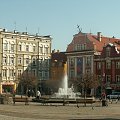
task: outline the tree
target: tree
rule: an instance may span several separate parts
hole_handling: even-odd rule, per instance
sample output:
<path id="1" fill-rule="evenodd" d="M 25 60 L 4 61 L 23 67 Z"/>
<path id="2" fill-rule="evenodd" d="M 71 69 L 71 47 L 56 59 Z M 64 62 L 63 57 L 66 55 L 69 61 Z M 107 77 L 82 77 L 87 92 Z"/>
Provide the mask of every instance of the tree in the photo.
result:
<path id="1" fill-rule="evenodd" d="M 84 90 L 84 99 L 86 99 L 87 90 L 89 89 L 93 89 L 94 87 L 94 89 L 98 87 L 99 85 L 99 81 L 96 76 L 96 75 L 88 73 L 84 74 L 80 77 L 82 78 L 80 78 L 76 80 L 75 79 L 75 84 L 80 87 Z M 86 102 L 85 105 L 86 107 Z"/>
<path id="2" fill-rule="evenodd" d="M 25 87 L 26 88 L 26 92 L 29 88 L 32 88 L 36 87 L 37 83 L 37 79 L 35 75 L 34 77 L 34 74 L 30 72 L 26 71 L 19 77 L 20 81 L 19 84 L 22 86 L 20 87 Z M 22 92 L 22 88 L 21 89 Z"/>

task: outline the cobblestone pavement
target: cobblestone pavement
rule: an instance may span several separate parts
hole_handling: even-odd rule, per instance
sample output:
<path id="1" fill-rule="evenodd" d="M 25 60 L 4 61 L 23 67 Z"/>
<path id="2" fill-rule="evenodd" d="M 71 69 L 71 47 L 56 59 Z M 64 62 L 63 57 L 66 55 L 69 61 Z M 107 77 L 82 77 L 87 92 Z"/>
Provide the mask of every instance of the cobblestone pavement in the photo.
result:
<path id="1" fill-rule="evenodd" d="M 16 105 L 9 104 L 5 105 L 0 104 L 0 120 L 71 120 L 88 119 L 105 119 L 109 120 L 114 119 L 112 120 L 119 119 L 120 119 L 120 100 L 117 104 L 115 103 L 110 104 L 106 107 L 102 107 L 98 105 L 94 105 L 96 106 L 92 109 L 91 105 L 87 105 L 87 107 L 83 107 L 81 104 L 79 108 L 75 105 L 57 106 L 56 105 L 52 106 L 43 106 L 39 104 L 41 103 L 35 103 L 31 102 L 30 105 L 24 105 L 24 103 L 16 103 Z"/>

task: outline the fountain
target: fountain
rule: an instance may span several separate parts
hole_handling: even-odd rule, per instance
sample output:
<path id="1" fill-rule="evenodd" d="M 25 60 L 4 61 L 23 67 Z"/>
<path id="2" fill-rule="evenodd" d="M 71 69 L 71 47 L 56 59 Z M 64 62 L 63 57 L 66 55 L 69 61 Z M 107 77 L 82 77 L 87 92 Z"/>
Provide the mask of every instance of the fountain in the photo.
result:
<path id="1" fill-rule="evenodd" d="M 65 75 L 62 83 L 62 88 L 59 88 L 57 93 L 55 93 L 55 97 L 58 98 L 76 98 L 77 97 L 77 93 L 74 92 L 74 88 L 72 83 L 72 85 L 69 89 L 68 84 L 68 80 L 67 75 Z"/>
<path id="2" fill-rule="evenodd" d="M 83 103 L 81 104 L 85 104 L 85 107 L 87 103 L 90 104 L 94 103 L 95 102 L 94 98 L 86 98 L 80 97 L 81 93 L 77 92 L 74 92 L 74 89 L 73 84 L 69 89 L 68 84 L 68 82 L 67 73 L 64 77 L 61 88 L 58 88 L 58 92 L 57 92 L 52 95 L 47 97 L 48 96 L 42 96 L 39 101 L 40 102 L 44 104 L 48 104 L 49 103 L 50 105 L 54 104 L 56 105 L 61 104 L 65 105 L 66 104 L 77 104 L 77 107 L 79 107 L 79 106 L 78 104 Z"/>

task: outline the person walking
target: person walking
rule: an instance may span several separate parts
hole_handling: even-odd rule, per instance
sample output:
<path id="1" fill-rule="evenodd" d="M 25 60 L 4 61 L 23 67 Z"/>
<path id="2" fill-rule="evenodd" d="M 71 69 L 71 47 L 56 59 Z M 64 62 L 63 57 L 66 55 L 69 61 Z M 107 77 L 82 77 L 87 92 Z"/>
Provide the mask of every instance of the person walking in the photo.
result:
<path id="1" fill-rule="evenodd" d="M 31 96 L 31 92 L 32 91 L 28 90 L 27 95 L 29 98 Z"/>
<path id="2" fill-rule="evenodd" d="M 38 89 L 37 94 L 37 99 L 40 99 L 41 95 L 40 91 Z"/>

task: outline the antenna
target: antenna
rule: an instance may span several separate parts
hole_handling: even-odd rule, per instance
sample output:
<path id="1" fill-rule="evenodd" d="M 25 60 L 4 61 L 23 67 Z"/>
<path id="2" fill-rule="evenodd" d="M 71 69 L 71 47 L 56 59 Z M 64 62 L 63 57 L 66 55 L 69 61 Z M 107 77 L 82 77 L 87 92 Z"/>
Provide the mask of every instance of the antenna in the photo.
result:
<path id="1" fill-rule="evenodd" d="M 14 23 L 14 30 L 16 30 L 16 20 Z"/>
<path id="2" fill-rule="evenodd" d="M 39 36 L 39 26 L 38 29 L 38 33 L 37 33 Z"/>
<path id="3" fill-rule="evenodd" d="M 26 28 L 26 33 L 27 31 L 27 26 Z"/>
<path id="4" fill-rule="evenodd" d="M 90 30 L 90 34 L 93 34 L 91 32 L 91 28 Z"/>

